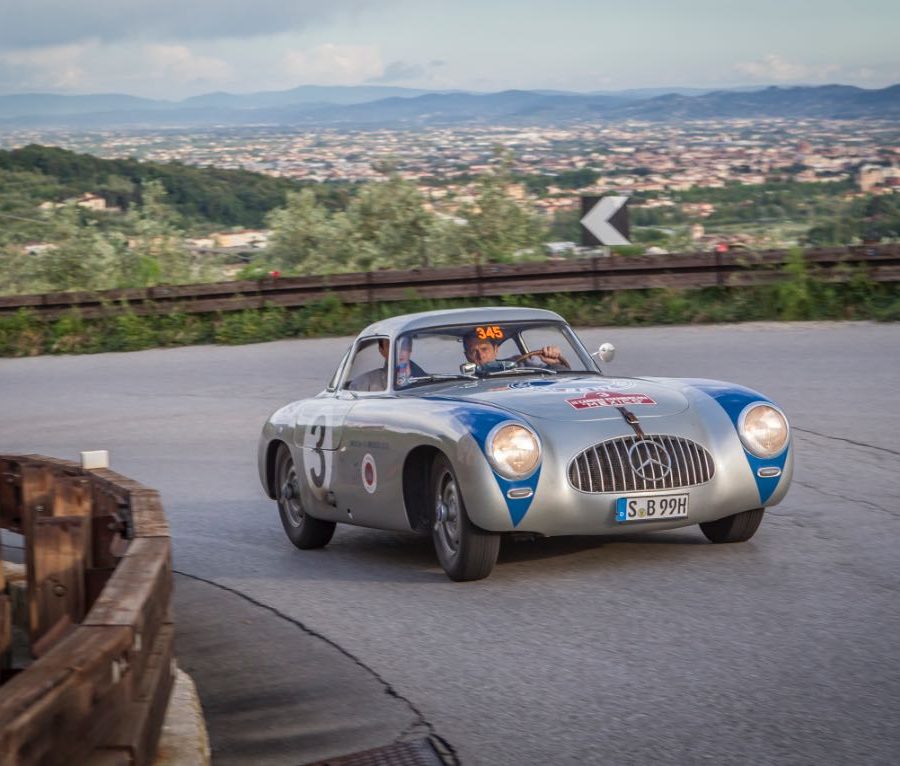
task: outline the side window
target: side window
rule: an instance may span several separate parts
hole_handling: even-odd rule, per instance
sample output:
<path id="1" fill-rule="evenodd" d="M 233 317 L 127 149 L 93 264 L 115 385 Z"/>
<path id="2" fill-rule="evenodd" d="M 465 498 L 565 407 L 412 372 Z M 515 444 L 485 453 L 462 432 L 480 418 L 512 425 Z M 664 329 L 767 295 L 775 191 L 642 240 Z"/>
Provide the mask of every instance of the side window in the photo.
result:
<path id="1" fill-rule="evenodd" d="M 345 377 L 344 388 L 357 391 L 384 391 L 387 387 L 387 362 L 388 342 L 386 338 L 364 340 L 357 345 L 355 353 L 350 363 L 349 371 Z"/>
<path id="2" fill-rule="evenodd" d="M 352 347 L 346 351 L 341 360 L 337 366 L 333 375 L 327 386 L 327 391 L 333 391 L 336 389 L 342 373 L 352 349 Z"/>

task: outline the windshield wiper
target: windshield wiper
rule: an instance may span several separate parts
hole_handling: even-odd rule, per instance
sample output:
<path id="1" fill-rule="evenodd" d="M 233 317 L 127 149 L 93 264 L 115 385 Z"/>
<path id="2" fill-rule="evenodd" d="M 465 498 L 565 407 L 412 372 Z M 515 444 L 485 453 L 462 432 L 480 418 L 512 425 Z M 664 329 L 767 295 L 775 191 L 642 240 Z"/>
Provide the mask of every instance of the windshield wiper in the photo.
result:
<path id="1" fill-rule="evenodd" d="M 477 380 L 477 376 L 461 373 L 437 373 L 421 376 L 409 377 L 406 382 L 408 385 L 423 382 L 434 382 L 458 380 Z"/>
<path id="2" fill-rule="evenodd" d="M 487 377 L 493 377 L 510 374 L 521 374 L 546 373 L 552 375 L 556 375 L 557 371 L 547 367 L 516 367 L 508 369 L 486 372 L 484 376 Z"/>

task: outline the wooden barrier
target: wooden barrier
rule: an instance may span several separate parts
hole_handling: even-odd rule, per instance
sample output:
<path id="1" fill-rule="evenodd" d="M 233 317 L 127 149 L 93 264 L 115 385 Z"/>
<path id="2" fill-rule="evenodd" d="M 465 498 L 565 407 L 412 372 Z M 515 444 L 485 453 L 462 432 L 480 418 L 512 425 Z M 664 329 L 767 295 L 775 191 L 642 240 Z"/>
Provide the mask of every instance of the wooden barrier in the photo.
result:
<path id="1" fill-rule="evenodd" d="M 499 295 L 611 291 L 656 288 L 738 287 L 768 284 L 784 279 L 783 270 L 790 256 L 787 250 L 572 258 L 567 260 L 501 264 L 476 264 L 445 268 L 397 270 L 201 284 L 104 291 L 95 293 L 75 292 L 0 297 L 0 318 L 26 308 L 45 320 L 54 320 L 75 309 L 86 319 L 113 316 L 127 309 L 137 315 L 225 312 L 274 306 L 295 307 L 322 300 L 328 294 L 347 304 L 407 300 L 411 298 L 488 298 Z M 808 267 L 816 278 L 834 282 L 847 281 L 860 273 L 875 282 L 900 282 L 900 244 L 813 249 L 803 253 Z"/>
<path id="2" fill-rule="evenodd" d="M 36 455 L 0 456 L 0 527 L 23 534 L 26 542 L 28 643 L 35 661 L 16 674 L 8 668 L 4 676 L 12 676 L 0 688 L 0 764 L 12 766 L 90 764 L 145 764 L 152 763 L 174 677 L 174 629 L 171 610 L 172 573 L 169 532 L 158 493 L 106 469 L 84 470 L 77 464 Z M 5 582 L 0 574 L 0 655 L 10 648 L 11 620 Z"/>

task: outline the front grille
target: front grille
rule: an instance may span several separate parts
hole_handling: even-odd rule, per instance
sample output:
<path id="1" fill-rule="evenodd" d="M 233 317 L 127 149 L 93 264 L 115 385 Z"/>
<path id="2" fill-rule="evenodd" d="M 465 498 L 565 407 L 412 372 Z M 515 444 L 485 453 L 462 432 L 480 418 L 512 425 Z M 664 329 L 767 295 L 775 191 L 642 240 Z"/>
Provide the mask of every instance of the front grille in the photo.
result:
<path id="1" fill-rule="evenodd" d="M 588 448 L 574 458 L 568 468 L 569 483 L 578 490 L 591 493 L 626 492 L 669 489 L 698 485 L 709 481 L 714 476 L 715 468 L 711 455 L 703 447 L 688 439 L 666 435 L 649 435 L 642 439 L 635 436 L 612 439 Z"/>

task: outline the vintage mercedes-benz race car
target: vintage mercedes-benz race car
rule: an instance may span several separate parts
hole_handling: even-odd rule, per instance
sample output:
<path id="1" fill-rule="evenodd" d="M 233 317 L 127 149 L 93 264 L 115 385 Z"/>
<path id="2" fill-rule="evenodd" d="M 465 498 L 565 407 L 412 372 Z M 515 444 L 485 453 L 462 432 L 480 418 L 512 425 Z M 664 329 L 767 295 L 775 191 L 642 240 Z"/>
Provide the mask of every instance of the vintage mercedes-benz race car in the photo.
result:
<path id="1" fill-rule="evenodd" d="M 363 330 L 347 351 L 324 391 L 276 410 L 263 427 L 258 453 L 259 473 L 266 493 L 276 501 L 287 537 L 300 549 L 327 545 L 338 521 L 374 528 L 431 533 L 440 564 L 454 581 L 487 577 L 496 562 L 501 535 L 611 535 L 639 530 L 664 530 L 698 523 L 708 539 L 717 543 L 745 541 L 755 533 L 766 508 L 782 501 L 790 484 L 793 460 L 789 425 L 782 411 L 761 393 L 736 385 L 712 380 L 609 376 L 594 361 L 609 362 L 614 349 L 606 343 L 592 356 L 564 320 L 552 311 L 520 308 L 481 308 L 411 314 L 377 322 Z"/>

